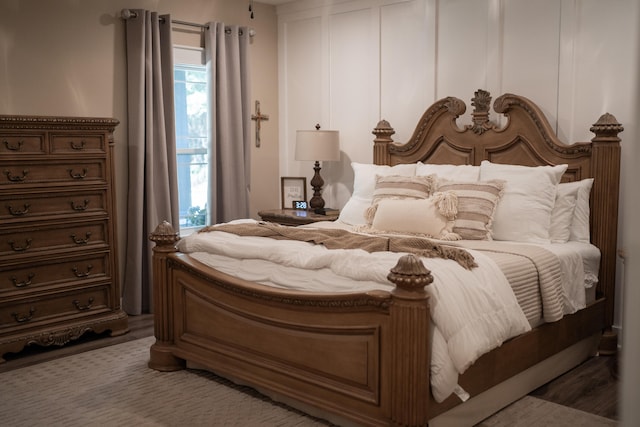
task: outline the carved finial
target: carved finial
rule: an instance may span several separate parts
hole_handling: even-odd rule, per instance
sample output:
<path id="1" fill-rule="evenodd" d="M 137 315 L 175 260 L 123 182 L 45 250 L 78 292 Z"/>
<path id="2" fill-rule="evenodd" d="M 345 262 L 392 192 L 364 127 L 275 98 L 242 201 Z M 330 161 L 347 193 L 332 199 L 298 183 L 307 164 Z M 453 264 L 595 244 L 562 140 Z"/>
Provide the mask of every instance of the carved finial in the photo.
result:
<path id="1" fill-rule="evenodd" d="M 390 126 L 389 122 L 385 120 L 380 120 L 372 132 L 375 136 L 374 141 L 374 164 L 384 165 L 389 164 L 390 157 L 389 148 L 393 143 L 392 135 L 395 133 L 394 129 Z"/>
<path id="2" fill-rule="evenodd" d="M 478 89 L 474 94 L 474 96 L 471 101 L 471 105 L 475 107 L 472 113 L 472 118 L 473 124 L 465 126 L 467 129 L 471 129 L 475 134 L 481 135 L 486 131 L 493 128 L 494 126 L 489 120 L 489 113 L 491 101 L 491 96 L 489 92 L 481 89 Z"/>
<path id="3" fill-rule="evenodd" d="M 379 121 L 377 125 L 372 132 L 376 136 L 376 140 L 391 140 L 391 135 L 395 134 L 395 130 L 391 127 L 389 122 L 383 119 Z"/>
<path id="4" fill-rule="evenodd" d="M 474 113 L 487 113 L 489 112 L 491 100 L 492 98 L 489 92 L 481 89 L 478 89 L 474 94 L 474 98 L 472 98 L 471 105 L 475 107 L 474 109 Z"/>
<path id="5" fill-rule="evenodd" d="M 419 258 L 413 254 L 409 254 L 401 257 L 396 264 L 391 270 L 387 278 L 399 288 L 403 290 L 412 292 L 424 290 L 424 287 L 432 283 L 433 279 L 431 272 L 427 269 Z"/>
<path id="6" fill-rule="evenodd" d="M 599 119 L 589 130 L 596 135 L 594 139 L 604 140 L 602 139 L 612 139 L 616 141 L 620 141 L 617 135 L 624 130 L 623 126 L 621 125 L 613 115 L 609 113 L 604 113 Z"/>
<path id="7" fill-rule="evenodd" d="M 150 235 L 149 238 L 151 241 L 155 242 L 157 246 L 174 246 L 176 242 L 180 240 L 179 233 L 175 231 L 173 227 L 170 223 L 165 220 L 160 224 L 156 228 Z"/>

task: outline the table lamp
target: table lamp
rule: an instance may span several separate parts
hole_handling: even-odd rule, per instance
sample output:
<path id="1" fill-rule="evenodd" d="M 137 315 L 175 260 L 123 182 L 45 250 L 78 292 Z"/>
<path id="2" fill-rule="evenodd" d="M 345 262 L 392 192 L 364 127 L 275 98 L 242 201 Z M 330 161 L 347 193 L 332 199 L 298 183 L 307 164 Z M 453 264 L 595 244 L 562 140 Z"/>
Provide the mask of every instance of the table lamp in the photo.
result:
<path id="1" fill-rule="evenodd" d="M 295 159 L 300 161 L 307 160 L 311 160 L 315 161 L 314 169 L 315 173 L 310 183 L 313 189 L 313 196 L 309 202 L 309 208 L 318 214 L 326 214 L 324 201 L 321 194 L 324 181 L 320 175 L 320 161 L 337 161 L 340 159 L 339 136 L 339 132 L 334 130 L 320 130 L 320 126 L 318 123 L 315 130 L 297 130 L 296 139 Z"/>

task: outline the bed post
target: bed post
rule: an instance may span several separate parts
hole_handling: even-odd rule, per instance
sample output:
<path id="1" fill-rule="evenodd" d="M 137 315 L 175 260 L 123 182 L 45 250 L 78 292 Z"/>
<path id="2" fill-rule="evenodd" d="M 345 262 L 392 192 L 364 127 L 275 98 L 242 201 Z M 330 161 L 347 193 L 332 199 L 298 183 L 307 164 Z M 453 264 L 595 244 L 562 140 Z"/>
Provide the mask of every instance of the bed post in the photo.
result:
<path id="1" fill-rule="evenodd" d="M 380 120 L 372 132 L 375 136 L 374 141 L 374 156 L 373 163 L 377 165 L 390 165 L 390 154 L 388 146 L 394 142 L 391 136 L 395 133 L 394 129 L 390 126 L 389 122 L 385 120 Z"/>
<path id="2" fill-rule="evenodd" d="M 156 339 L 150 350 L 149 367 L 160 371 L 173 371 L 182 369 L 186 366 L 184 360 L 175 357 L 172 353 L 170 347 L 173 343 L 172 312 L 169 280 L 171 280 L 168 270 L 167 259 L 168 255 L 177 251 L 176 244 L 180 237 L 169 222 L 165 221 L 159 224 L 149 238 L 155 243 L 153 250 L 153 270 L 152 274 L 153 288 L 154 332 Z"/>
<path id="3" fill-rule="evenodd" d="M 425 287 L 434 281 L 431 273 L 414 254 L 402 256 L 391 270 L 387 278 L 396 285 L 392 292 L 393 300 L 391 311 L 390 386 L 390 402 L 391 420 L 394 425 L 411 426 L 426 426 L 428 422 L 428 404 L 430 396 L 430 386 L 429 371 L 430 367 L 429 300 Z"/>
<path id="4" fill-rule="evenodd" d="M 598 288 L 598 293 L 606 298 L 605 309 L 605 328 L 600 346 L 600 354 L 615 354 L 617 350 L 617 334 L 612 330 L 614 312 L 617 245 L 617 227 L 620 173 L 620 140 L 617 134 L 623 131 L 623 127 L 612 114 L 606 113 L 589 129 L 596 135 L 592 140 L 592 168 L 594 180 L 591 201 L 591 239 L 593 244 L 601 249 L 601 261 Z"/>

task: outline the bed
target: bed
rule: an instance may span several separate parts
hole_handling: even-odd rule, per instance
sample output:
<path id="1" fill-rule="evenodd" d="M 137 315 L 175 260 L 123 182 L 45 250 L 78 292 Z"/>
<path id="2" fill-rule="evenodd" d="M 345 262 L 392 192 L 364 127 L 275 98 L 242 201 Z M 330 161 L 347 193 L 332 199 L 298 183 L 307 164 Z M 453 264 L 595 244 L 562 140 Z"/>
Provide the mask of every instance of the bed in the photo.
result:
<path id="1" fill-rule="evenodd" d="M 593 286 L 580 307 L 556 316 L 542 314 L 511 334 L 484 353 L 466 361 L 463 372 L 455 375 L 455 393 L 435 399 L 433 359 L 441 359 L 435 348 L 445 327 L 432 320 L 433 312 L 456 311 L 435 297 L 433 290 L 454 283 L 439 268 L 472 253 L 475 262 L 485 262 L 479 251 L 488 243 L 485 239 L 473 240 L 468 248 L 459 241 L 438 241 L 439 255 L 426 257 L 410 250 L 376 255 L 387 264 L 391 255 L 395 261 L 388 272 L 388 288 L 360 288 L 356 291 L 323 291 L 269 286 L 233 272 L 236 267 L 222 261 L 219 268 L 177 248 L 184 242 L 167 222 L 159 225 L 149 238 L 155 242 L 153 261 L 155 344 L 151 347 L 149 367 L 161 371 L 173 371 L 190 366 L 207 369 L 241 384 L 249 385 L 276 400 L 340 425 L 473 425 L 534 389 L 574 367 L 596 353 L 614 354 L 618 340 L 612 329 L 615 282 L 621 125 L 607 112 L 590 129 L 596 135 L 589 143 L 562 144 L 538 106 L 525 97 L 507 93 L 495 99 L 492 109 L 503 116 L 501 126 L 490 119 L 491 94 L 479 89 L 472 99 L 471 124 L 458 124 L 467 106 L 454 96 L 438 100 L 425 111 L 408 142 L 400 144 L 393 142 L 394 129 L 383 119 L 374 129 L 373 165 L 367 166 L 369 170 L 387 169 L 389 178 L 406 165 L 424 168 L 438 183 L 439 194 L 449 194 L 442 185 L 456 183 L 437 179 L 449 169 L 455 178 L 461 170 L 484 171 L 499 184 L 505 168 L 520 167 L 547 171 L 568 188 L 588 186 L 587 197 L 586 241 L 580 247 L 596 249 Z M 492 233 L 536 233 L 525 226 L 527 217 L 507 212 L 518 220 L 505 227 L 494 218 Z M 391 197 L 389 203 L 379 199 L 373 221 L 389 209 L 403 209 L 405 198 Z M 356 182 L 353 196 L 340 214 L 345 223 L 356 204 Z M 447 229 L 460 234 L 464 227 L 448 216 Z M 373 224 L 370 218 L 354 227 L 359 235 Z M 507 192 L 502 190 L 493 212 L 496 217 Z M 308 282 L 320 281 L 322 274 L 312 275 Z M 515 197 L 511 199 L 514 209 L 522 208 Z M 544 299 L 544 291 L 535 292 L 537 299 Z M 535 247 L 527 241 L 518 247 Z"/>

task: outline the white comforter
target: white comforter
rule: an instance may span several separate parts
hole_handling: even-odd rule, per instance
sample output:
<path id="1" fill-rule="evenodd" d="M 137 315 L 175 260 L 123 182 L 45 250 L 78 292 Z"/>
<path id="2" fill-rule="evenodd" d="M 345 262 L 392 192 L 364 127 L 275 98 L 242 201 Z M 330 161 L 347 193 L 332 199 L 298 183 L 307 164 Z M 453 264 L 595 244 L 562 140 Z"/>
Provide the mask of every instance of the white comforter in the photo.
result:
<path id="1" fill-rule="evenodd" d="M 479 266 L 471 270 L 464 269 L 454 261 L 435 258 L 423 258 L 424 265 L 433 272 L 434 282 L 426 288 L 430 296 L 431 316 L 434 322 L 431 374 L 432 391 L 436 400 L 441 401 L 455 391 L 462 398 L 464 394 L 457 386 L 458 374 L 463 373 L 478 357 L 503 343 L 507 339 L 530 330 L 530 325 L 519 306 L 508 282 L 494 263 L 479 251 L 470 251 Z M 178 248 L 202 262 L 222 271 L 244 279 L 285 288 L 327 292 L 350 292 L 377 289 L 390 290 L 394 287 L 386 278 L 389 271 L 397 262 L 400 254 L 388 252 L 369 253 L 362 250 L 328 250 L 323 246 L 297 241 L 276 240 L 262 237 L 243 237 L 223 232 L 194 233 L 180 241 Z"/>

